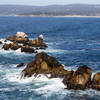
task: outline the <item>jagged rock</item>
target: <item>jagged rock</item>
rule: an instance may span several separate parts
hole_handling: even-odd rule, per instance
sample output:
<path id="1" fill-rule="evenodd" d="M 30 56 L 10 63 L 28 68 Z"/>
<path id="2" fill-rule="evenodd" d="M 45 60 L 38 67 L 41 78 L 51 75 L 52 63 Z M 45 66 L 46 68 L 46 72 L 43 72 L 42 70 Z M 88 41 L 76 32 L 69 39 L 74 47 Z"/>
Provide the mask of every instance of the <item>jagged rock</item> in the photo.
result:
<path id="1" fill-rule="evenodd" d="M 11 36 L 6 39 L 6 42 L 8 40 L 12 42 L 14 42 L 16 40 L 16 36 L 14 35 L 15 36 Z"/>
<path id="2" fill-rule="evenodd" d="M 63 81 L 64 84 L 68 86 L 66 87 L 69 89 L 76 89 L 74 90 L 80 89 L 84 90 L 84 89 L 88 88 L 91 82 L 91 80 L 92 70 L 85 65 L 84 66 L 80 66 L 75 72 L 73 70 L 71 73 L 67 74 Z"/>
<path id="3" fill-rule="evenodd" d="M 92 81 L 92 86 L 91 86 L 93 89 L 100 90 L 100 72 L 99 72 L 95 74 Z"/>
<path id="4" fill-rule="evenodd" d="M 9 47 L 13 50 L 16 50 L 22 47 L 19 45 L 17 44 L 19 43 L 14 42 L 16 43 L 11 44 L 11 47 Z"/>
<path id="5" fill-rule="evenodd" d="M 9 49 L 13 50 L 17 50 L 17 49 L 21 48 L 21 45 L 17 45 L 19 44 L 15 42 L 14 43 L 10 44 L 12 43 L 8 44 L 5 43 L 3 46 L 4 50 L 9 50 Z"/>
<path id="6" fill-rule="evenodd" d="M 17 65 L 17 67 L 21 67 L 24 66 L 24 63 L 21 63 Z"/>
<path id="7" fill-rule="evenodd" d="M 16 35 L 17 38 L 27 38 L 28 36 L 23 32 L 17 32 Z"/>
<path id="8" fill-rule="evenodd" d="M 25 33 L 21 32 L 17 32 L 17 34 L 9 37 L 6 39 L 13 42 L 24 43 L 25 43 L 29 41 L 28 37 Z"/>
<path id="9" fill-rule="evenodd" d="M 21 49 L 21 52 L 32 53 L 37 53 L 34 49 L 34 48 L 29 47 L 31 46 L 25 45 L 27 46 L 23 46 Z"/>
<path id="10" fill-rule="evenodd" d="M 30 40 L 29 43 L 30 46 L 36 46 L 36 40 Z"/>
<path id="11" fill-rule="evenodd" d="M 63 66 L 56 60 L 57 59 L 53 57 L 46 54 L 47 53 L 42 52 L 40 53 L 39 53 L 35 56 L 35 60 L 29 63 L 26 68 L 21 72 L 24 74 L 21 74 L 25 77 L 28 76 L 26 77 L 31 77 L 33 75 L 38 76 L 36 75 L 43 74 L 47 76 L 47 74 L 50 74 L 52 76 L 48 78 L 57 77 L 63 77 L 69 73 L 70 71 L 65 70 Z"/>
<path id="12" fill-rule="evenodd" d="M 5 50 L 9 50 L 9 49 L 11 46 L 11 44 L 6 44 L 6 42 L 3 46 L 4 51 Z"/>
<path id="13" fill-rule="evenodd" d="M 24 43 L 25 43 L 29 41 L 29 39 L 27 38 L 23 38 L 15 36 L 12 36 L 6 39 L 13 42 Z"/>
<path id="14" fill-rule="evenodd" d="M 43 35 L 41 35 L 37 38 L 39 39 L 33 40 L 29 40 L 27 35 L 23 32 L 17 32 L 17 34 L 9 37 L 5 40 L 8 40 L 12 42 L 22 43 L 24 47 L 25 46 L 28 45 L 34 47 L 39 47 L 39 49 L 46 49 L 47 47 L 47 46 L 43 41 Z"/>
<path id="15" fill-rule="evenodd" d="M 47 46 L 43 41 L 43 39 L 39 38 L 36 40 L 30 40 L 29 42 L 29 46 L 38 47 L 40 47 L 40 49 L 44 49 L 48 47 Z"/>

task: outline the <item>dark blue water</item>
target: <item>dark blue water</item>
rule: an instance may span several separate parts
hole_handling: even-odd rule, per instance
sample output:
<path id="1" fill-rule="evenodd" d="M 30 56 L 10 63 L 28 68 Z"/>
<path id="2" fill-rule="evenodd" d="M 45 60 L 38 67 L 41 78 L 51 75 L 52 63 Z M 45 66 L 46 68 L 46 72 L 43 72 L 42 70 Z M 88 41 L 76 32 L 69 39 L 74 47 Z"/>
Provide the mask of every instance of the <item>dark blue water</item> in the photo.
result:
<path id="1" fill-rule="evenodd" d="M 41 34 L 43 34 L 45 38 L 45 41 L 49 47 L 45 52 L 57 58 L 60 62 L 60 63 L 64 64 L 66 69 L 70 70 L 74 70 L 80 65 L 88 65 L 93 70 L 93 74 L 99 71 L 100 69 L 100 18 L 65 18 L 35 17 L 14 17 L 8 16 L 10 17 L 2 17 L 4 16 L 0 17 L 0 37 L 2 41 L 7 37 L 16 34 L 16 32 L 21 31 L 27 33 L 30 38 L 35 38 L 39 36 Z M 99 91 L 91 90 L 82 91 L 66 90 L 64 89 L 65 87 L 61 81 L 63 80 L 58 78 L 56 79 L 50 79 L 50 80 L 43 76 L 40 77 L 35 79 L 33 77 L 31 78 L 27 78 L 22 80 L 21 81 L 19 77 L 21 72 L 24 68 L 16 68 L 16 64 L 23 62 L 26 64 L 33 60 L 34 58 L 34 54 L 29 54 L 21 53 L 20 50 L 15 51 L 5 51 L 1 49 L 2 46 L 0 46 L 0 96 L 0 100 L 99 100 L 100 98 L 100 93 Z"/>

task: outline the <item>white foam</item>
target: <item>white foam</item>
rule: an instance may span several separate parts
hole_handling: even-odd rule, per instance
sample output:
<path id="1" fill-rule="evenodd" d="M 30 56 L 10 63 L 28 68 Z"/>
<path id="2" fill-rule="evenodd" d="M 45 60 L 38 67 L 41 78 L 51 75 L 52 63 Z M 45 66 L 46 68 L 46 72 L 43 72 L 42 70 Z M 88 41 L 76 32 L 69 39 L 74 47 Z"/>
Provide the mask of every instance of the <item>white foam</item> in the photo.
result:
<path id="1" fill-rule="evenodd" d="M 58 78 L 55 78 L 49 79 L 45 76 L 43 75 L 39 75 L 39 76 L 35 78 L 34 76 L 28 78 L 26 77 L 27 78 L 22 78 L 21 80 L 20 76 L 20 72 L 19 71 L 17 72 L 13 71 L 15 72 L 13 73 L 10 72 L 8 76 L 7 74 L 6 77 L 8 80 L 8 81 L 18 83 L 16 84 L 20 83 L 18 84 L 23 84 L 34 83 L 34 86 L 39 86 L 39 88 L 37 88 L 34 90 L 32 87 L 30 91 L 34 91 L 32 90 L 36 91 L 38 94 L 41 93 L 50 95 L 51 94 L 54 92 L 59 92 L 59 90 L 61 90 L 65 88 L 65 86 L 62 82 L 62 79 Z"/>

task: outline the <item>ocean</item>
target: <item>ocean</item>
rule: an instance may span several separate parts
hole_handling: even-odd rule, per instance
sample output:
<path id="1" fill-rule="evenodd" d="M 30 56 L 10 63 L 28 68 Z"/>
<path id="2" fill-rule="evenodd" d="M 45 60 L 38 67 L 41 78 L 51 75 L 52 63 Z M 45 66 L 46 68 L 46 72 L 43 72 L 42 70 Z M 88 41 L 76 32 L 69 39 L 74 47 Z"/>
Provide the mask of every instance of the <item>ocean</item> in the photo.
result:
<path id="1" fill-rule="evenodd" d="M 44 41 L 47 43 L 48 47 L 45 51 L 46 53 L 55 57 L 59 62 L 65 66 L 65 69 L 71 70 L 75 70 L 81 65 L 88 65 L 92 70 L 94 75 L 95 73 L 100 71 L 100 18 L 87 18 L 63 17 L 30 17 L 8 16 L 0 16 L 0 41 L 4 42 L 5 38 L 15 34 L 19 31 L 25 32 L 29 37 L 30 38 L 36 38 L 41 34 L 45 35 L 44 36 Z M 49 79 L 42 75 L 41 77 L 36 78 L 32 77 L 23 79 L 20 79 L 20 74 L 22 70 L 26 67 L 26 65 L 34 59 L 35 54 L 31 54 L 21 53 L 20 50 L 12 51 L 13 50 L 6 51 L 2 49 L 2 45 L 0 45 L 0 100 L 100 100 L 100 92 L 92 89 L 81 91 L 83 90 L 74 91 L 76 90 L 67 90 L 62 82 L 62 79 L 57 78 Z M 26 63 L 25 64 L 25 66 L 20 68 L 16 68 L 17 65 L 22 62 Z"/>

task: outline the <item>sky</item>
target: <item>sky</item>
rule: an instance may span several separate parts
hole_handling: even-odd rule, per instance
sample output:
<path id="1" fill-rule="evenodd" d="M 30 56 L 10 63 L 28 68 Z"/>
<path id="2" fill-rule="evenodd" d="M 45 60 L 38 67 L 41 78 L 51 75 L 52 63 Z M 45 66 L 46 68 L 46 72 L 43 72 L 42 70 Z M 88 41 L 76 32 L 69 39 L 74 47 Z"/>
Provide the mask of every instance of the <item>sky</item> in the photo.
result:
<path id="1" fill-rule="evenodd" d="M 74 3 L 79 4 L 77 3 L 82 4 L 100 4 L 100 0 L 0 0 L 0 4 L 10 4 L 23 5 L 36 5 L 37 7 L 37 5 L 41 6 L 50 5 L 55 5 L 55 4 L 59 5 L 64 4 L 62 5 L 67 4 L 73 4 Z"/>

